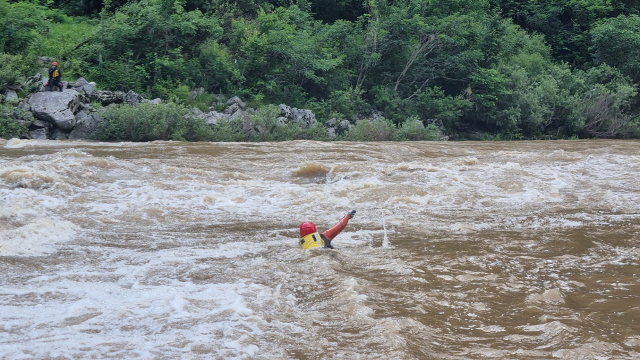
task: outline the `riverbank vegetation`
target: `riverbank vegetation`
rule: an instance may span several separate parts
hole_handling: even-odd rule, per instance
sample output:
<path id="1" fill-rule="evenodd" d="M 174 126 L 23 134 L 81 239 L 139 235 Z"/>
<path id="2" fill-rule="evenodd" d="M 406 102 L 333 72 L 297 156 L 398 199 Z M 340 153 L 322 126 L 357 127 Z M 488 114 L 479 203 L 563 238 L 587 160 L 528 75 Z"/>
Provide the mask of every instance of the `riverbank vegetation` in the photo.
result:
<path id="1" fill-rule="evenodd" d="M 84 76 L 107 90 L 133 90 L 150 98 L 161 97 L 171 103 L 156 111 L 148 104 L 143 110 L 112 109 L 110 127 L 104 131 L 104 138 L 212 140 L 283 140 L 289 138 L 327 138 L 321 123 L 334 119 L 351 121 L 353 129 L 338 139 L 364 140 L 437 139 L 441 133 L 452 139 L 526 139 L 592 137 L 617 138 L 640 137 L 638 83 L 640 76 L 640 3 L 602 0 L 523 2 L 508 0 L 248 0 L 237 1 L 217 0 L 78 0 L 26 1 L 0 0 L 0 92 L 47 66 L 39 57 L 59 60 L 66 80 Z M 237 94 L 258 110 L 255 118 L 265 131 L 249 139 L 232 123 L 210 128 L 198 122 L 189 125 L 178 119 L 187 107 L 208 108 L 215 94 Z M 273 105 L 282 103 L 314 111 L 320 123 L 311 129 L 277 126 Z M 0 115 L 0 128 L 19 131 Z M 138 130 L 135 122 L 153 124 Z M 132 120 L 133 112 L 147 121 Z M 380 121 L 358 121 L 381 117 Z"/>

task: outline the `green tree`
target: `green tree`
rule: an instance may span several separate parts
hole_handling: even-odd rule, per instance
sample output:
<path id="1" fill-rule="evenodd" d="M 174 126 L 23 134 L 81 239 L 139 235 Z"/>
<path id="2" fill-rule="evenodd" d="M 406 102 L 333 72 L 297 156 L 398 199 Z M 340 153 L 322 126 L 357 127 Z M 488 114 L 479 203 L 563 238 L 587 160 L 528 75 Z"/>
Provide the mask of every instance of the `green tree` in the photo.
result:
<path id="1" fill-rule="evenodd" d="M 636 15 L 621 15 L 615 18 L 606 19 L 591 31 L 592 39 L 592 43 L 591 50 L 595 61 L 598 65 L 604 63 L 619 69 L 626 75 L 630 77 L 636 82 L 640 81 L 640 16 Z"/>
<path id="2" fill-rule="evenodd" d="M 161 80 L 172 79 L 185 83 L 191 86 L 197 85 L 194 80 L 200 72 L 199 63 L 193 59 L 202 44 L 221 35 L 222 31 L 216 19 L 206 17 L 198 10 L 186 11 L 181 3 L 173 0 L 142 0 L 138 2 L 130 2 L 102 21 L 92 36 L 80 49 L 80 55 L 85 62 L 85 69 L 89 76 L 106 88 L 117 89 L 131 89 L 150 92 L 152 86 Z"/>
<path id="3" fill-rule="evenodd" d="M 47 23 L 45 20 L 45 12 L 43 8 L 31 2 L 19 2 L 11 3 L 6 0 L 0 0 L 0 52 L 14 54 L 25 53 L 30 45 L 39 35 L 47 30 Z"/>

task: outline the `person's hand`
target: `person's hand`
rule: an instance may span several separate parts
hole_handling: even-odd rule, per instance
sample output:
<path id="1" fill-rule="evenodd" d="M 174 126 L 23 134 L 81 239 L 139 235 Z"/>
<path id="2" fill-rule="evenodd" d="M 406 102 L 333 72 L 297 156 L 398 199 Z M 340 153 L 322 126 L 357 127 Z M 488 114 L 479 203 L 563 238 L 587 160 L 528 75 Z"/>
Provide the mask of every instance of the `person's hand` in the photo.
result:
<path id="1" fill-rule="evenodd" d="M 354 217 L 356 212 L 356 210 L 353 210 L 348 213 L 350 219 Z"/>

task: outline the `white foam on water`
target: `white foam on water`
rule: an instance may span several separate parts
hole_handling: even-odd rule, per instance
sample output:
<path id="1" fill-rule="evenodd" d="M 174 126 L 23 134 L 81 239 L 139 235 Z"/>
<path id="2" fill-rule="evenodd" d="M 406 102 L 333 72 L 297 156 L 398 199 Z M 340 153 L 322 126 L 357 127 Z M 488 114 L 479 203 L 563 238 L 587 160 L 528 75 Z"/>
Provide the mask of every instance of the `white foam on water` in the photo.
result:
<path id="1" fill-rule="evenodd" d="M 18 187 L 40 189 L 49 187 L 55 184 L 59 179 L 58 175 L 47 172 L 41 171 L 28 167 L 21 166 L 17 167 L 11 167 L 0 170 L 0 181 L 4 182 L 7 185 L 13 187 Z"/>
<path id="2" fill-rule="evenodd" d="M 47 254 L 56 250 L 56 245 L 71 241 L 75 238 L 76 233 L 79 228 L 71 222 L 62 220 L 47 218 L 37 218 L 24 225 L 16 228 L 5 230 L 0 229 L 0 256 L 33 256 Z"/>
<path id="3" fill-rule="evenodd" d="M 5 148 L 22 148 L 29 145 L 33 145 L 37 144 L 40 140 L 31 140 L 23 139 L 13 138 L 9 140 L 5 143 Z"/>

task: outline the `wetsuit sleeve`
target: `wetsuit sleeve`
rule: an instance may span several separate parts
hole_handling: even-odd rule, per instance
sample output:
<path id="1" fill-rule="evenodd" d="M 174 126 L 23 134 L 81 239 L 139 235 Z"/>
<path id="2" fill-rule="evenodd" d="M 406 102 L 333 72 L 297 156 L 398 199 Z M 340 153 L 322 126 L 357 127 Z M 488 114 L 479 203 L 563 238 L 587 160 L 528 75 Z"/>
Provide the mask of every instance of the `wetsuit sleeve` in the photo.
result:
<path id="1" fill-rule="evenodd" d="M 349 214 L 347 214 L 338 223 L 331 228 L 327 230 L 322 233 L 329 241 L 333 240 L 347 225 L 350 218 Z"/>

